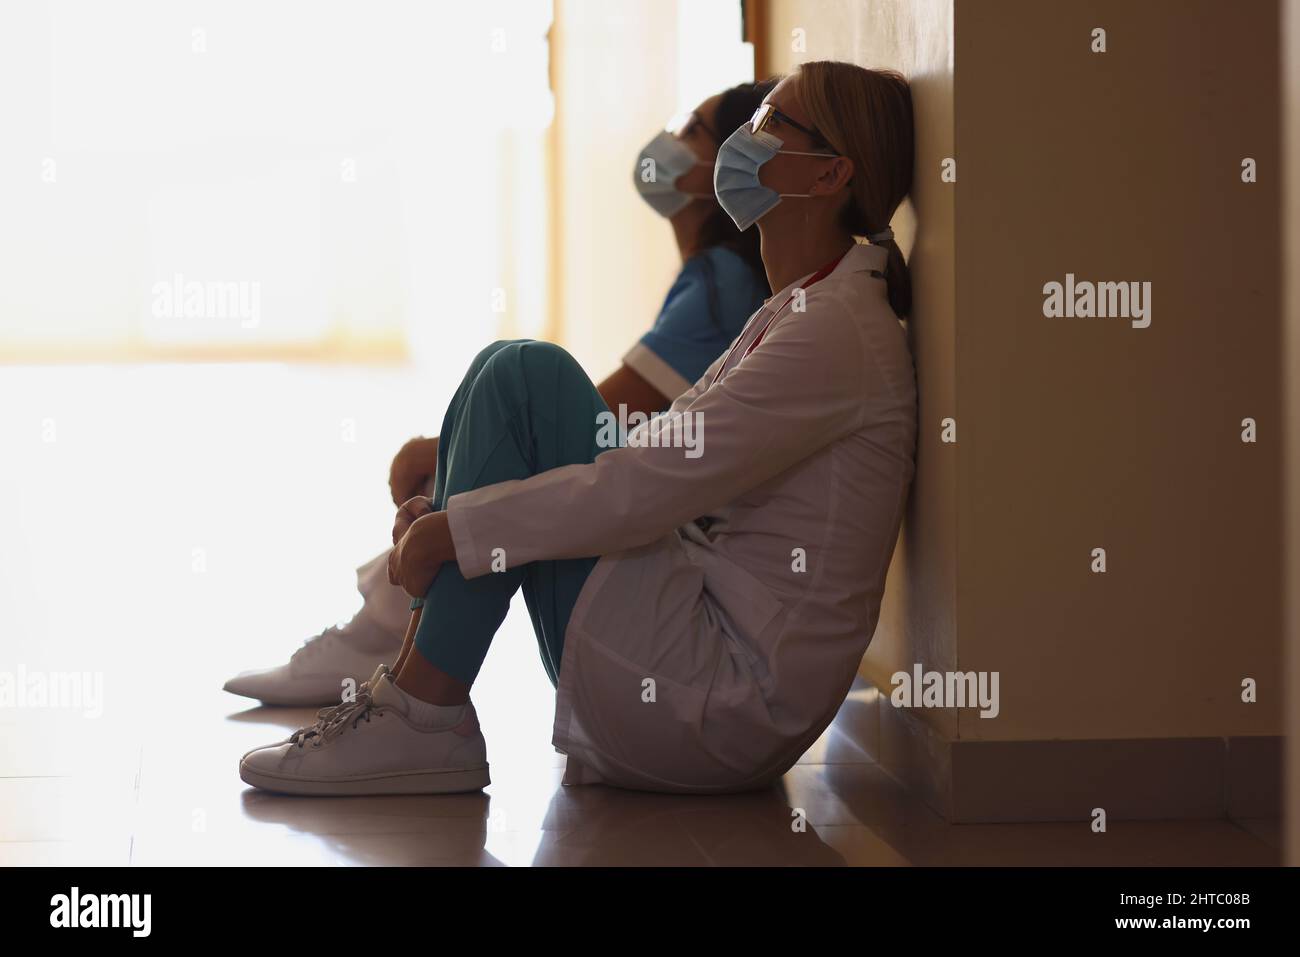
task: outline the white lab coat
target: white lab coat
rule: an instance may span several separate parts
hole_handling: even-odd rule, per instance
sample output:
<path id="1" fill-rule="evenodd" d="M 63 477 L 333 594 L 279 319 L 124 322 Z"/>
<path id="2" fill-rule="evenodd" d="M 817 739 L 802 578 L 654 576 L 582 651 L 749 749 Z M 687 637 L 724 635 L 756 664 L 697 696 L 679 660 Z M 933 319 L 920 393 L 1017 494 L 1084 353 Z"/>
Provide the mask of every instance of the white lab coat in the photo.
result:
<path id="1" fill-rule="evenodd" d="M 700 792 L 760 787 L 783 774 L 825 729 L 842 703 L 872 634 L 914 466 L 916 401 L 914 369 L 903 328 L 887 303 L 883 248 L 856 244 L 829 275 L 806 290 L 806 310 L 780 309 L 805 276 L 760 307 L 726 355 L 672 405 L 669 415 L 702 415 L 703 454 L 689 459 L 680 447 L 632 446 L 607 451 L 590 464 L 566 466 L 525 479 L 488 486 L 449 498 L 447 513 L 460 569 L 468 579 L 490 572 L 493 549 L 503 548 L 509 565 L 600 554 L 569 620 L 559 679 L 552 743 L 570 758 L 566 782 L 596 781 L 649 790 Z M 745 349 L 780 312 L 751 353 Z"/>

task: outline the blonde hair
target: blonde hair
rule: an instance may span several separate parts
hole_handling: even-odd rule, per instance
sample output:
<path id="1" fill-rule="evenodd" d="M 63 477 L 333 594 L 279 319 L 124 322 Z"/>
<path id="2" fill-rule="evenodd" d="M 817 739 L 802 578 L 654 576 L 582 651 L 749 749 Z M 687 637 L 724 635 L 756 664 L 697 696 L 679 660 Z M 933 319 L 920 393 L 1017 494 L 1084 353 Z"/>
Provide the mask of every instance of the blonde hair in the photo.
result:
<path id="1" fill-rule="evenodd" d="M 850 196 L 845 206 L 843 225 L 855 237 L 883 231 L 911 187 L 914 155 L 913 110 L 908 81 L 896 71 L 867 69 L 846 62 L 812 61 L 798 66 L 799 98 L 814 127 L 830 147 L 853 162 L 855 172 L 849 184 Z M 897 316 L 908 316 L 911 304 L 911 282 L 907 264 L 898 245 L 891 238 L 883 243 L 888 249 L 886 276 L 889 301 Z"/>

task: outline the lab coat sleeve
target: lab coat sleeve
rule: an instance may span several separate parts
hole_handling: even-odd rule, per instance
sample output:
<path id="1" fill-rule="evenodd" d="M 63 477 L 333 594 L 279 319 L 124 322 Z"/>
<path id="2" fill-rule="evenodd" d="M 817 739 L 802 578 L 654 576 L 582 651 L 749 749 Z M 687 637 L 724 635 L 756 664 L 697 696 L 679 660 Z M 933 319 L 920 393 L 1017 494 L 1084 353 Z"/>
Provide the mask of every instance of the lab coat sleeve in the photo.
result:
<path id="1" fill-rule="evenodd" d="M 819 294 L 815 287 L 807 292 L 805 313 L 786 312 L 768 330 L 761 344 L 714 386 L 709 385 L 721 359 L 653 425 L 663 428 L 679 415 L 694 418 L 699 454 L 691 458 L 683 447 L 634 445 L 603 452 L 593 463 L 561 467 L 524 479 L 495 484 L 450 497 L 447 511 L 459 568 L 468 579 L 489 572 L 493 551 L 500 547 L 510 568 L 533 561 L 603 555 L 647 544 L 685 523 L 713 511 L 861 426 L 872 382 L 872 364 L 860 320 L 835 291 Z"/>

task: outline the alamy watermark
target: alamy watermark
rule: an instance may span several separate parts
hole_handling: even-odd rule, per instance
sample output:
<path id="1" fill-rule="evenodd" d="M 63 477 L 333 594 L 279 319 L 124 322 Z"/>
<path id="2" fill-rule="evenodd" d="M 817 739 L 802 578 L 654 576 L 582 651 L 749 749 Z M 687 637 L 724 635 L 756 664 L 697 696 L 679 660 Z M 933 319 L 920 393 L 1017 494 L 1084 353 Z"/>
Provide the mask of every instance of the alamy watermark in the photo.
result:
<path id="1" fill-rule="evenodd" d="M 996 718 L 1000 711 L 999 694 L 999 672 L 955 672 L 923 671 L 922 664 L 916 663 L 911 672 L 899 671 L 891 675 L 891 703 L 897 708 L 980 708 L 980 718 Z"/>
<path id="2" fill-rule="evenodd" d="M 1152 281 L 1095 282 L 1076 279 L 1074 273 L 1067 273 L 1064 283 L 1053 280 L 1043 284 L 1043 316 L 1050 318 L 1127 318 L 1133 328 L 1144 329 L 1151 325 L 1151 307 Z"/>
<path id="3" fill-rule="evenodd" d="M 238 319 L 242 328 L 251 329 L 260 326 L 261 283 L 256 281 L 206 281 L 188 280 L 180 273 L 175 273 L 171 281 L 159 281 L 153 285 L 151 310 L 154 317 L 164 319 Z"/>
<path id="4" fill-rule="evenodd" d="M 0 709 L 57 709 L 80 710 L 86 718 L 98 719 L 103 715 L 104 699 L 104 677 L 102 672 L 50 671 L 30 670 L 20 663 L 14 671 L 0 670 Z"/>
<path id="5" fill-rule="evenodd" d="M 596 441 L 600 448 L 637 447 L 667 447 L 684 449 L 685 458 L 696 459 L 704 453 L 703 412 L 659 412 L 649 415 L 639 411 L 629 412 L 626 404 L 619 404 L 617 415 L 611 411 L 602 411 L 596 415 L 597 432 Z"/>
<path id="6" fill-rule="evenodd" d="M 130 928 L 134 937 L 148 937 L 151 932 L 151 893 L 114 894 L 82 894 L 79 887 L 73 886 L 68 894 L 56 894 L 51 899 L 50 925 L 54 928 Z"/>

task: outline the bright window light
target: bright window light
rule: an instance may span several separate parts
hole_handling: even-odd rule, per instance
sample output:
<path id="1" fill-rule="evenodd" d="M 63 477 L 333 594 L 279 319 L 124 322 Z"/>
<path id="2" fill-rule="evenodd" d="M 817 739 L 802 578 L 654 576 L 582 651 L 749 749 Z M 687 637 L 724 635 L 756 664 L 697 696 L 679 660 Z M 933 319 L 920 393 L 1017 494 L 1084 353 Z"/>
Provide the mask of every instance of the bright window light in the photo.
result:
<path id="1" fill-rule="evenodd" d="M 518 328 L 540 328 L 546 297 L 545 137 L 553 114 L 547 71 L 551 4 L 538 0 L 443 3 L 397 0 L 364 4 L 299 0 L 181 4 L 161 0 L 127 3 L 59 2 L 6 5 L 0 15 L 0 115 L 6 116 L 6 147 L 0 161 L 0 229 L 0 358 L 58 355 L 143 357 L 210 350 L 252 354 L 278 350 L 403 353 L 411 339 L 464 335 L 478 339 Z"/>
<path id="2" fill-rule="evenodd" d="M 740 83 L 753 81 L 753 45 L 742 41 L 741 0 L 679 0 L 677 7 L 679 46 L 677 88 L 679 113 L 688 113 L 703 100 L 724 89 Z"/>

